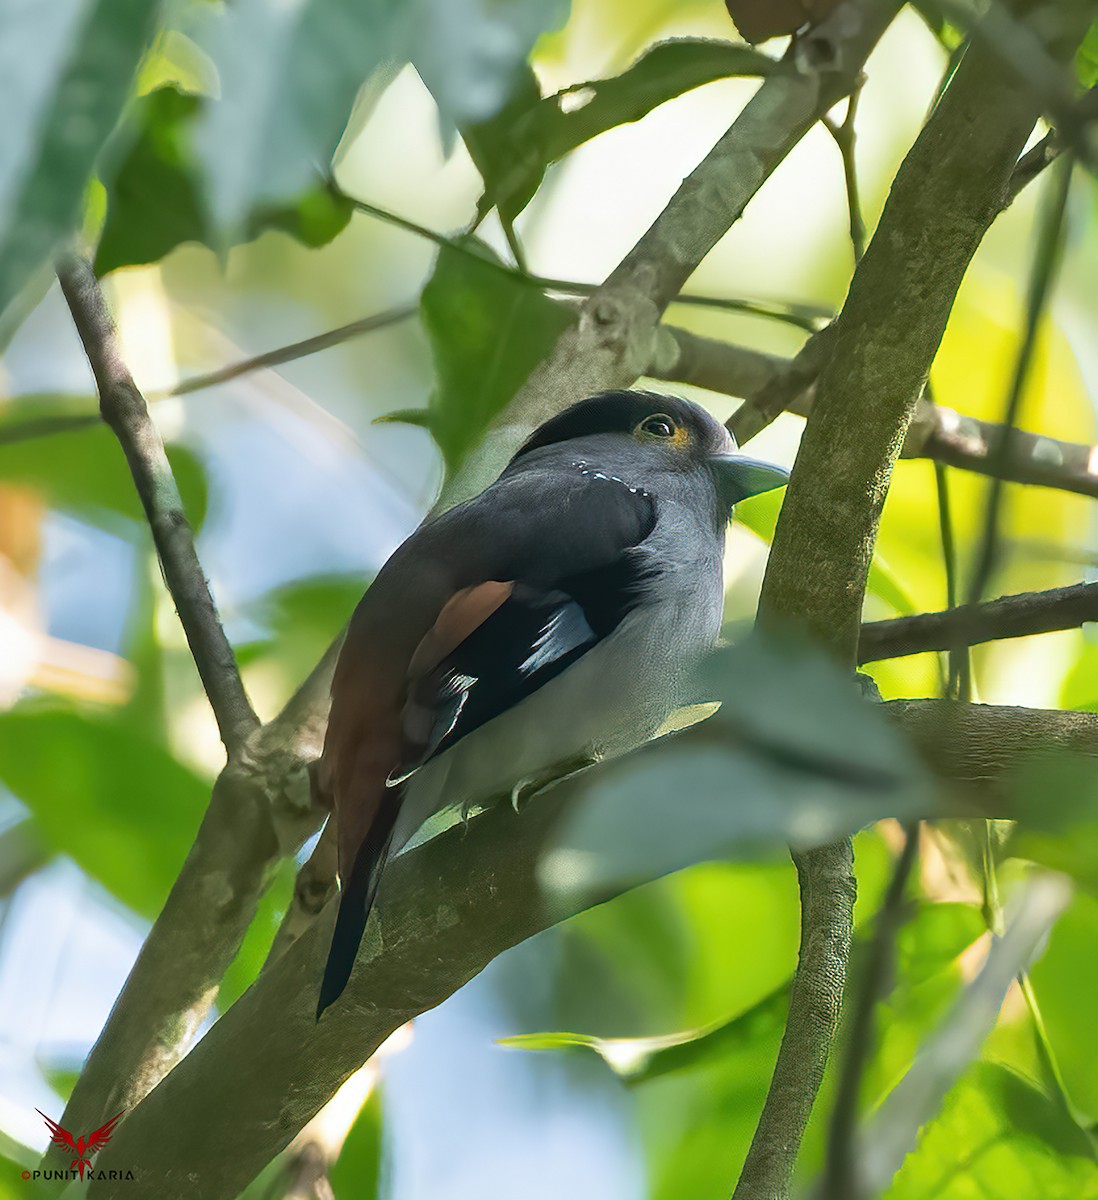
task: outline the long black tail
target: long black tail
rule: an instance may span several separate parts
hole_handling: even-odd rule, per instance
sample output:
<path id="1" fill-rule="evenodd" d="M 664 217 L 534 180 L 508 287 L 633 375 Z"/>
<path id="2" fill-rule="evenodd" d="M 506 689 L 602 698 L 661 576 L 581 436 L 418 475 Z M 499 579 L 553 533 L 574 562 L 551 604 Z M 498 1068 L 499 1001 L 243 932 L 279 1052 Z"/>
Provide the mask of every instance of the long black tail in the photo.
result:
<path id="1" fill-rule="evenodd" d="M 392 840 L 397 813 L 400 807 L 396 797 L 387 796 L 355 858 L 351 871 L 342 883 L 338 912 L 320 991 L 316 1015 L 318 1021 L 323 1013 L 343 992 L 350 977 L 371 909 L 374 902 Z"/>

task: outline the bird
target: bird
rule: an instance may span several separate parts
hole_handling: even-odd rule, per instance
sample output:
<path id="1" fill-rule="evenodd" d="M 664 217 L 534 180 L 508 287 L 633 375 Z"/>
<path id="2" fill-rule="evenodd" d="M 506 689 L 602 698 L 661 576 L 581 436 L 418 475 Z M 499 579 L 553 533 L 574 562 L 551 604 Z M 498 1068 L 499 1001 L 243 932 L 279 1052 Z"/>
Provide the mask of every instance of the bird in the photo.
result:
<path id="1" fill-rule="evenodd" d="M 426 520 L 386 561 L 353 613 L 333 675 L 329 723 L 313 782 L 335 821 L 340 885 L 338 910 L 317 1003 L 317 1021 L 348 983 L 384 869 L 430 817 L 511 793 L 571 765 L 623 754 L 650 739 L 684 700 L 691 668 L 718 639 L 722 616 L 724 535 L 735 503 L 786 483 L 786 469 L 742 455 L 727 429 L 697 403 L 641 390 L 616 390 L 584 398 L 536 427 L 496 480 L 478 495 Z"/>

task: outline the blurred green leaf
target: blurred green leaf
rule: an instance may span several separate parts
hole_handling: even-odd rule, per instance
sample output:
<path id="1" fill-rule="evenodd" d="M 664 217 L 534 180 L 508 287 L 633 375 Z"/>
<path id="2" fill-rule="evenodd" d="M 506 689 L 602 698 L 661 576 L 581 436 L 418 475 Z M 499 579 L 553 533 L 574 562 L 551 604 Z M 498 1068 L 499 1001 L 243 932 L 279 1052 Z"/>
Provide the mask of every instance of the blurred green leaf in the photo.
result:
<path id="1" fill-rule="evenodd" d="M 822 652 L 787 634 L 783 639 L 755 636 L 711 654 L 700 674 L 700 695 L 721 702 L 717 713 L 684 734 L 663 739 L 600 769 L 582 799 L 566 816 L 541 868 L 543 882 L 549 887 L 595 895 L 706 860 L 749 857 L 781 845 L 810 846 L 833 840 L 884 816 L 925 816 L 932 806 L 931 790 L 922 767 L 899 731 Z"/>
<path id="2" fill-rule="evenodd" d="M 469 237 L 463 242 L 466 252 L 443 246 L 434 271 L 421 296 L 421 316 L 434 356 L 436 385 L 429 402 L 429 427 L 442 452 L 448 469 L 452 472 L 481 439 L 485 428 L 516 392 L 536 365 L 548 354 L 561 332 L 575 319 L 572 311 L 500 268 L 500 259 L 479 240 Z"/>
<path id="3" fill-rule="evenodd" d="M 157 261 L 182 242 L 195 241 L 217 249 L 220 245 L 211 234 L 200 192 L 200 184 L 188 147 L 189 132 L 200 103 L 199 98 L 166 86 L 141 99 L 134 117 L 136 136 L 122 162 L 103 170 L 108 194 L 107 216 L 95 259 L 96 273 L 102 275 L 120 267 Z M 329 243 L 346 227 L 354 210 L 351 201 L 317 183 L 288 203 L 254 209 L 240 231 L 240 241 L 252 240 L 268 229 L 282 230 L 311 248 Z"/>
<path id="4" fill-rule="evenodd" d="M 896 940 L 897 967 L 914 985 L 921 982 L 949 965 L 987 930 L 984 919 L 977 906 L 960 902 L 938 902 L 920 904 L 917 918 L 907 922 L 901 927 Z"/>
<path id="5" fill-rule="evenodd" d="M 270 4 L 267 0 L 242 0 L 212 14 L 200 39 L 217 66 L 222 99 L 205 103 L 196 131 L 195 145 L 205 189 L 204 200 L 219 237 L 233 237 L 256 207 L 281 204 L 307 187 L 318 169 L 326 171 L 363 85 L 376 74 L 389 79 L 399 64 L 413 60 L 434 94 L 447 127 L 490 118 L 504 104 L 537 35 L 560 24 L 568 12 L 565 0 L 509 0 L 430 0 L 415 6 L 396 0 L 307 0 L 291 6 Z M 375 102 L 381 89 L 369 89 Z"/>
<path id="6" fill-rule="evenodd" d="M 0 142 L 0 312 L 4 311 L 32 274 L 47 264 L 59 245 L 78 227 L 83 196 L 99 152 L 114 127 L 132 87 L 134 75 L 157 26 L 161 6 L 148 0 L 71 0 L 67 3 L 20 3 L 16 0 L 1 0 L 0 7 L 3 53 L 0 63 L 0 109 L 4 114 L 4 135 Z"/>
<path id="7" fill-rule="evenodd" d="M 464 141 L 487 186 L 479 207 L 482 214 L 495 205 L 506 222 L 515 219 L 537 191 L 548 166 L 579 146 L 614 127 L 641 119 L 659 105 L 706 83 L 734 76 L 763 76 L 777 69 L 778 64 L 771 58 L 740 43 L 708 39 L 683 38 L 656 44 L 621 75 L 571 86 L 542 100 L 532 73 L 527 72 L 518 83 L 506 108 L 490 121 L 463 130 Z"/>
<path id="8" fill-rule="evenodd" d="M 381 1177 L 383 1114 L 383 1098 L 381 1089 L 375 1085 L 361 1109 L 343 1145 L 340 1155 L 329 1171 L 329 1177 L 336 1200 L 375 1200 L 379 1193 Z"/>
<path id="9" fill-rule="evenodd" d="M 974 1064 L 951 1092 L 938 1118 L 925 1128 L 916 1151 L 907 1159 L 886 1195 L 891 1200 L 1012 1200 L 1016 1197 L 1039 1197 L 1043 1200 L 1076 1200 L 1096 1193 L 1098 1174 L 1087 1140 L 1056 1103 L 1029 1082 L 1000 1064 L 982 1062 Z"/>
<path id="10" fill-rule="evenodd" d="M 1038 999 L 1046 1030 L 1072 1100 L 1093 1122 L 1098 1123 L 1098 1047 L 1094 1041 L 1095 997 L 1098 993 L 1098 955 L 1093 951 L 1098 942 L 1098 900 L 1086 893 L 1077 893 L 1071 904 L 1054 927 L 1043 952 L 1030 967 L 1030 978 Z"/>
<path id="11" fill-rule="evenodd" d="M 269 637 L 244 649 L 242 660 L 254 661 L 262 657 L 272 657 L 289 687 L 294 687 L 309 673 L 347 623 L 370 580 L 360 575 L 310 576 L 291 582 L 268 592 L 248 609 L 248 616 L 269 630 Z"/>
<path id="12" fill-rule="evenodd" d="M 118 516 L 144 522 L 143 510 L 122 451 L 112 431 L 102 422 L 40 437 L 4 442 L 3 429 L 16 430 L 29 423 L 58 421 L 87 412 L 87 399 L 61 395 L 24 396 L 0 409 L 0 481 L 26 485 L 39 490 L 50 504 L 94 523 L 117 524 Z M 187 448 L 175 444 L 166 448 L 190 524 L 198 529 L 204 520 L 207 504 L 205 473 L 197 457 Z"/>
<path id="13" fill-rule="evenodd" d="M 1077 76 L 1081 85 L 1085 88 L 1092 88 L 1098 85 L 1098 21 L 1090 27 L 1076 55 L 1075 63 Z"/>
<path id="14" fill-rule="evenodd" d="M 121 723 L 68 710 L 27 706 L 0 714 L 0 779 L 34 815 L 39 832 L 52 848 L 71 857 L 90 876 L 138 914 L 150 919 L 157 914 L 188 852 L 209 796 L 210 784 L 181 764 L 163 747 Z"/>

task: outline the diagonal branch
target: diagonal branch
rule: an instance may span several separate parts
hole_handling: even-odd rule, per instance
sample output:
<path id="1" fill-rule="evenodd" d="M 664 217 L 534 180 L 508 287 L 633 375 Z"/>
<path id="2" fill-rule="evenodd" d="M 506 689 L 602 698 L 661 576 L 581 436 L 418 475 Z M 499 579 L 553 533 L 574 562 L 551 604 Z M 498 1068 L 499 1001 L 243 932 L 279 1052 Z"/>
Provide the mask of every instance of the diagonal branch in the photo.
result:
<path id="1" fill-rule="evenodd" d="M 681 185 L 657 219 L 618 266 L 584 303 L 576 323 L 566 331 L 490 428 L 481 453 L 462 468 L 445 489 L 441 504 L 449 505 L 483 489 L 530 430 L 569 403 L 606 388 L 631 386 L 654 359 L 659 318 L 710 250 L 742 214 L 748 202 L 806 132 L 855 85 L 866 57 L 897 11 L 894 0 L 844 0 L 824 22 L 793 42 L 780 69 L 767 77 L 730 128 Z"/>
<path id="2" fill-rule="evenodd" d="M 397 1027 L 448 997 L 502 951 L 585 906 L 578 899 L 550 907 L 537 882 L 536 864 L 562 813 L 615 764 L 602 764 L 541 794 L 517 815 L 506 801 L 399 857 L 388 869 L 377 933 L 368 939 L 343 1001 L 315 1023 L 315 985 L 326 948 L 328 923 L 321 920 L 305 931 L 126 1120 L 96 1165 L 105 1173 L 117 1168 L 132 1170 L 136 1180 L 92 1182 L 91 1200 L 124 1200 L 138 1193 L 162 1200 L 231 1200 L 278 1153 Z M 1011 815 L 1010 790 L 996 784 L 1031 754 L 1050 746 L 1098 757 L 1098 715 L 924 701 L 886 704 L 886 710 L 912 732 L 934 768 L 973 790 L 947 789 L 943 807 L 928 815 Z M 819 877 L 807 898 L 811 906 L 828 902 Z M 848 892 L 845 872 L 832 875 L 833 887 Z M 675 737 L 700 737 L 701 726 Z"/>
<path id="3" fill-rule="evenodd" d="M 148 408 L 121 356 L 116 331 L 98 282 L 88 261 L 71 255 L 58 264 L 58 277 L 96 380 L 102 417 L 111 426 L 123 449 L 148 520 L 161 567 L 230 759 L 238 756 L 246 739 L 260 724 L 243 687 L 233 652 L 225 635 L 194 545 L 194 540 L 161 439 L 149 415 Z"/>
<path id="4" fill-rule="evenodd" d="M 1066 587 L 1013 595 L 974 605 L 965 605 L 937 612 L 862 624 L 857 659 L 861 664 L 930 651 L 945 651 L 999 640 L 1028 636 L 1073 628 L 1098 620 L 1098 583 L 1084 583 Z"/>

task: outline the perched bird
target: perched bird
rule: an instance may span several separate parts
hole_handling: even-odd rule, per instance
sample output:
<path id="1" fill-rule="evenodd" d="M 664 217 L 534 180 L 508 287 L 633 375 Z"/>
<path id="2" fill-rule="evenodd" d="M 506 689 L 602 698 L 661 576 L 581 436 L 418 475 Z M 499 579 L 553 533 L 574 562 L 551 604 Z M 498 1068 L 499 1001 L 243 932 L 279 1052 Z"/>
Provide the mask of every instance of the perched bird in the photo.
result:
<path id="1" fill-rule="evenodd" d="M 742 456 L 726 429 L 699 406 L 684 400 L 640 391 L 615 391 L 581 401 L 536 429 L 495 482 L 479 495 L 425 522 L 387 561 L 355 611 L 335 671 L 329 727 L 315 778 L 337 821 L 341 898 L 316 1015 L 343 993 L 386 862 L 402 848 L 426 819 L 445 808 L 463 807 L 549 776 L 564 765 L 622 753 L 648 740 L 683 701 L 686 672 L 717 637 L 723 608 L 722 561 L 726 526 L 735 502 L 784 484 L 786 470 Z"/>

